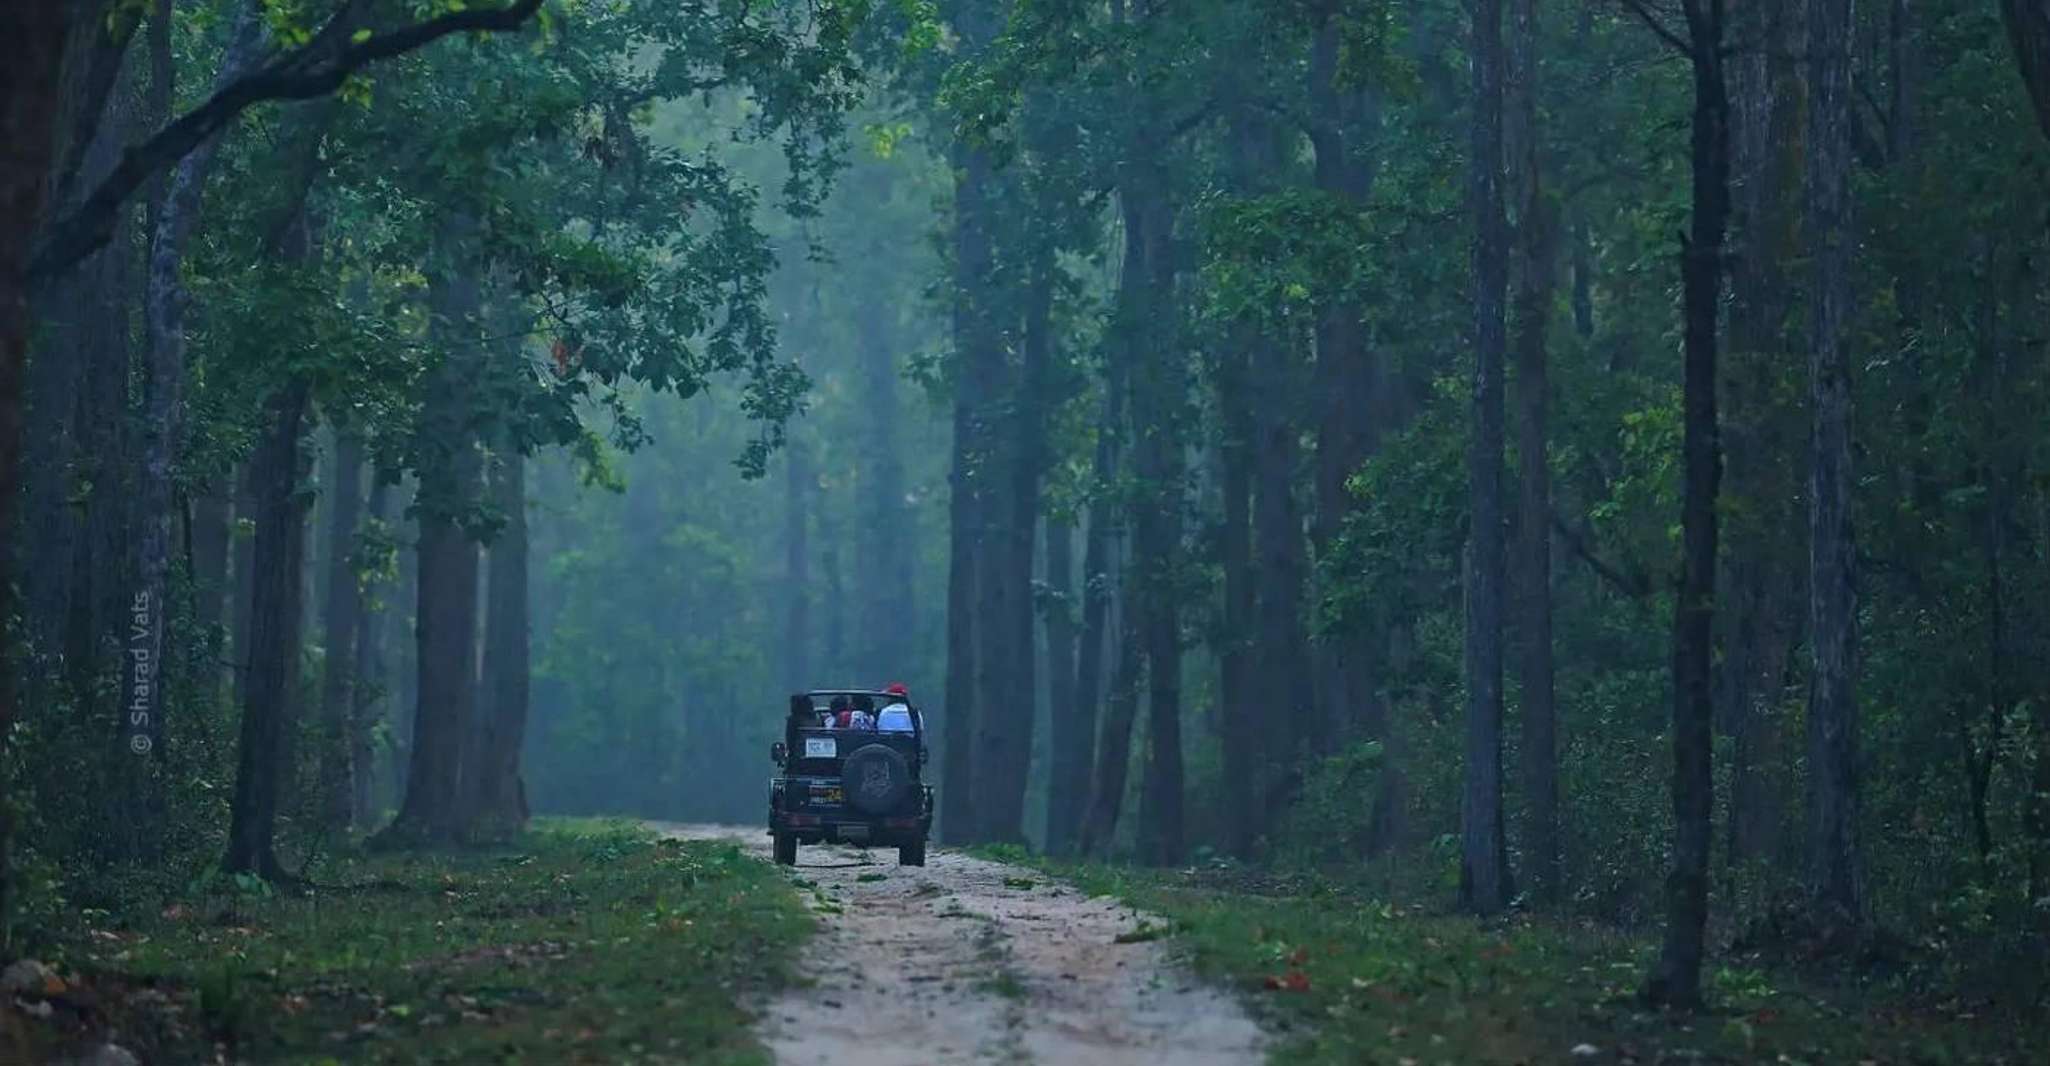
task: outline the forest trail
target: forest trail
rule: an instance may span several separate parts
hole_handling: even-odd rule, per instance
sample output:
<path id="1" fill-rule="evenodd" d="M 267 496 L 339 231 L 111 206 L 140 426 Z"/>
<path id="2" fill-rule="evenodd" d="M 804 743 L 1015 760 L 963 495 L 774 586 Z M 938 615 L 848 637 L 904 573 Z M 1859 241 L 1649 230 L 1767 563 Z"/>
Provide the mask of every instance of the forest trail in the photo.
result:
<path id="1" fill-rule="evenodd" d="M 949 1066 L 972 1063 L 1040 1063 L 1067 1066 L 1247 1066 L 1263 1061 L 1266 1038 L 1238 1002 L 1199 981 L 1159 941 L 1117 942 L 1145 926 L 1147 917 L 1108 898 L 1091 898 L 1038 872 L 935 848 L 924 868 L 897 867 L 893 850 L 809 845 L 801 849 L 794 875 L 823 926 L 799 963 L 805 983 L 781 993 L 765 1010 L 762 1036 L 782 1066 Z M 768 859 L 770 838 L 757 828 L 654 824 L 664 835 L 733 840 Z"/>

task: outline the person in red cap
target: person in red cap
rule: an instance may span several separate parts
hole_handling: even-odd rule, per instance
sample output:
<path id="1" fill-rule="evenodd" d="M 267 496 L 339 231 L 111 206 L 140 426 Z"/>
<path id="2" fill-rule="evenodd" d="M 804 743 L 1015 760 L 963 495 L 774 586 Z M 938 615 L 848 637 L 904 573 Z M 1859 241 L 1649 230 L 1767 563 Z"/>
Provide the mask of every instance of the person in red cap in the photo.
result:
<path id="1" fill-rule="evenodd" d="M 892 682 L 883 689 L 890 697 L 877 716 L 877 727 L 880 731 L 901 732 L 914 732 L 914 723 L 908 701 L 908 688 L 901 682 Z"/>

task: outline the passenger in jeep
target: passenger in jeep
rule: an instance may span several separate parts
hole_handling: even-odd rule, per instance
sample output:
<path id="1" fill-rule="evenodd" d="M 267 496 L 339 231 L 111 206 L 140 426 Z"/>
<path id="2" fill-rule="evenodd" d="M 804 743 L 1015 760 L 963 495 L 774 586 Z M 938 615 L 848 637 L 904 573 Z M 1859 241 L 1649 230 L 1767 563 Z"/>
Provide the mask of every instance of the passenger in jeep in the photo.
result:
<path id="1" fill-rule="evenodd" d="M 914 725 L 908 703 L 908 689 L 902 682 L 890 684 L 885 691 L 889 694 L 890 699 L 878 714 L 877 727 L 880 731 L 892 732 L 914 732 Z"/>

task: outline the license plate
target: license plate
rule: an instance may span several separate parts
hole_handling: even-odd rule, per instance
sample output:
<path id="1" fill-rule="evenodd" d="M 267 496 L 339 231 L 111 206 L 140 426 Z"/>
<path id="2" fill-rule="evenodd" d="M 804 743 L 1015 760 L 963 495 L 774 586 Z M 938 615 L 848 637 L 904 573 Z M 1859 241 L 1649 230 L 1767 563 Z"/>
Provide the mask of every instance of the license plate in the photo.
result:
<path id="1" fill-rule="evenodd" d="M 833 738 L 807 737 L 805 741 L 804 756 L 808 758 L 834 758 L 837 753 L 837 741 Z"/>
<path id="2" fill-rule="evenodd" d="M 810 793 L 813 802 L 828 804 L 839 804 L 844 802 L 844 793 L 842 788 L 837 786 L 823 787 L 814 786 Z"/>

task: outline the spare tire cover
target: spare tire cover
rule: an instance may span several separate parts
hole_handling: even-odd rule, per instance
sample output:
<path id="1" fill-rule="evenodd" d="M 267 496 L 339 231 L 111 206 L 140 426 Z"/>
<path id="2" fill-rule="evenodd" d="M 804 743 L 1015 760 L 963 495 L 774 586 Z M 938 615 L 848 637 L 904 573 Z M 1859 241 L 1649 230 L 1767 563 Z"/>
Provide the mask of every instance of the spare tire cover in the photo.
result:
<path id="1" fill-rule="evenodd" d="M 873 815 L 889 813 L 901 805 L 910 787 L 910 772 L 907 760 L 901 753 L 883 744 L 869 743 L 850 753 L 843 762 L 843 783 L 849 804 L 858 810 Z"/>

